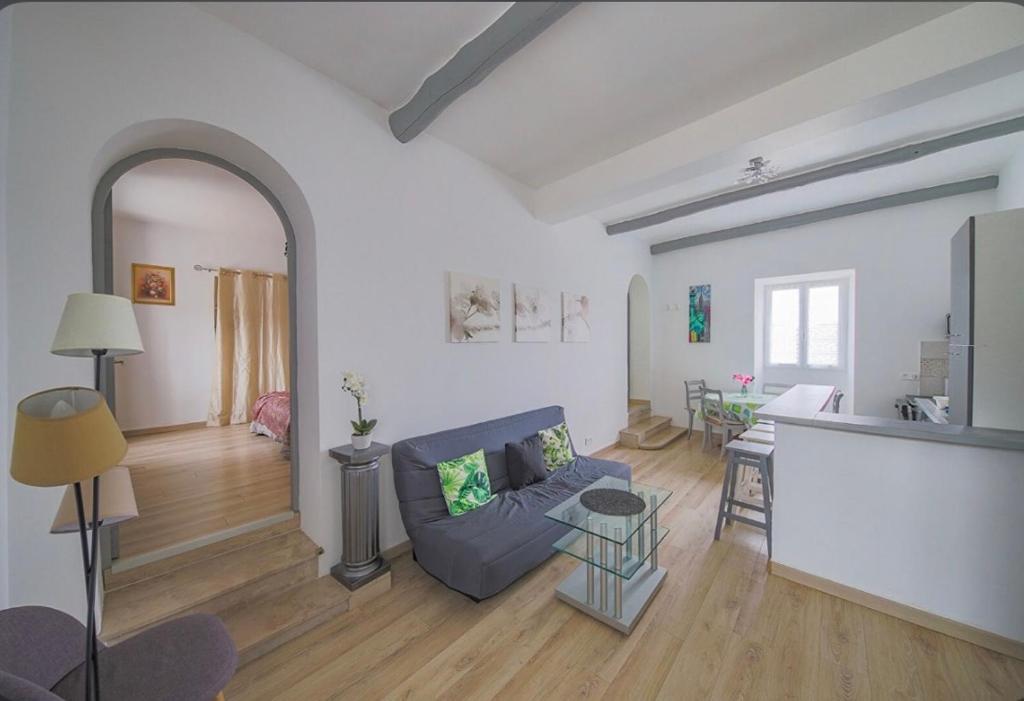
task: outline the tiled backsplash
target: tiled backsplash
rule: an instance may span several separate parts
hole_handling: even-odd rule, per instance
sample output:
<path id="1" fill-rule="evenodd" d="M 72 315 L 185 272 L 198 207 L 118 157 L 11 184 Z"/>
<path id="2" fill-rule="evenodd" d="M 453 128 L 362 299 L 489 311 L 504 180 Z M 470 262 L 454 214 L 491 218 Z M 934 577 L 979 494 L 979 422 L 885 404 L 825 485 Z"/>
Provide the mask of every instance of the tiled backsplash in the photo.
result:
<path id="1" fill-rule="evenodd" d="M 920 381 L 919 394 L 924 395 L 946 395 L 946 380 L 949 374 L 948 341 L 942 340 L 940 341 L 921 341 L 919 377 Z"/>

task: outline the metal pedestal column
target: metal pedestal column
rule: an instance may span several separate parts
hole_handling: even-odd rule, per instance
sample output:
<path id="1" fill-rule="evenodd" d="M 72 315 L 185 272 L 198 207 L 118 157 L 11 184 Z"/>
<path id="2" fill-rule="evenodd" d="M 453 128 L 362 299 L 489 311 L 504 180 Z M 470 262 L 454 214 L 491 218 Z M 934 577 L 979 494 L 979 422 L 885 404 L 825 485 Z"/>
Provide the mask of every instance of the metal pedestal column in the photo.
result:
<path id="1" fill-rule="evenodd" d="M 341 562 L 331 569 L 332 576 L 350 590 L 354 590 L 384 574 L 390 570 L 390 564 L 381 558 L 379 538 L 379 460 L 391 450 L 387 445 L 373 443 L 366 450 L 355 450 L 351 444 L 332 449 L 328 453 L 341 464 L 341 480 L 343 551 Z"/>

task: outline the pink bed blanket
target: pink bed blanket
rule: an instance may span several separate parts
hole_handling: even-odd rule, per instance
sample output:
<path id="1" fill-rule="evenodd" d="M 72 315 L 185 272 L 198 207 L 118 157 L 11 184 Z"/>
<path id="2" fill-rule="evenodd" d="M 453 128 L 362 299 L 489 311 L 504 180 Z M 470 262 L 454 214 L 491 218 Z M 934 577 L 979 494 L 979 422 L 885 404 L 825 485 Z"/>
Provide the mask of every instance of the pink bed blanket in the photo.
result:
<path id="1" fill-rule="evenodd" d="M 289 440 L 290 426 L 290 393 L 286 391 L 279 391 L 262 395 L 254 402 L 251 428 L 252 432 L 270 436 L 276 440 L 287 444 Z"/>

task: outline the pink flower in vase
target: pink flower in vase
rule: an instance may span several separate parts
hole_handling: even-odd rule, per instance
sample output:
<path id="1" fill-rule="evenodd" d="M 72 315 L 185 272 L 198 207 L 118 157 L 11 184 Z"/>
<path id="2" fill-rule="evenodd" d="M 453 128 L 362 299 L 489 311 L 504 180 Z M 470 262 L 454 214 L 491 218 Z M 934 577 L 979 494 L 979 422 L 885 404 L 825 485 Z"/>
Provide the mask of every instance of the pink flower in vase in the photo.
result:
<path id="1" fill-rule="evenodd" d="M 741 385 L 741 393 L 746 394 L 747 392 L 747 386 L 753 382 L 754 376 L 748 374 L 734 373 L 731 378 Z"/>

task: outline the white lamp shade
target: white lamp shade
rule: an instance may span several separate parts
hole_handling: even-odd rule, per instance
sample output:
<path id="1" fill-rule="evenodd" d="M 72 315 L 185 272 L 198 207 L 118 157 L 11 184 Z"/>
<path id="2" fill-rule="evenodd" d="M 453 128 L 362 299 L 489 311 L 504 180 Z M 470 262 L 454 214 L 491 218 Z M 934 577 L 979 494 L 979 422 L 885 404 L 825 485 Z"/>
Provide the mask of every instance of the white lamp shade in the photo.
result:
<path id="1" fill-rule="evenodd" d="M 115 467 L 99 476 L 100 487 L 99 519 L 102 525 L 109 526 L 138 517 L 138 510 L 130 474 L 128 467 Z M 80 533 L 74 486 L 70 485 L 66 490 L 51 529 L 51 533 Z M 91 524 L 93 501 L 93 488 L 92 479 L 81 482 L 85 518 L 87 529 Z"/>
<path id="2" fill-rule="evenodd" d="M 56 335 L 50 351 L 54 354 L 68 356 L 91 357 L 94 350 L 105 350 L 107 356 L 116 356 L 142 353 L 144 350 L 131 302 L 126 298 L 113 295 L 90 293 L 76 293 L 68 296 Z"/>

